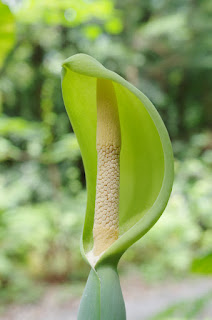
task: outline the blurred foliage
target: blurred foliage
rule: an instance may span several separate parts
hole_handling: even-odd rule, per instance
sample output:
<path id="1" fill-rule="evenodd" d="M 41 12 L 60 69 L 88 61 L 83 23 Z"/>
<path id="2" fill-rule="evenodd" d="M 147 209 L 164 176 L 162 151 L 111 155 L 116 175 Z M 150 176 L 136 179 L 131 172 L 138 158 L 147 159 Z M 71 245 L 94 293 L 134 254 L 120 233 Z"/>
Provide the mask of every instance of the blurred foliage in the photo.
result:
<path id="1" fill-rule="evenodd" d="M 195 258 L 192 262 L 191 271 L 195 273 L 206 274 L 206 275 L 210 274 L 211 276 L 212 272 L 212 252 L 205 254 Z"/>
<path id="2" fill-rule="evenodd" d="M 184 301 L 176 304 L 166 309 L 150 319 L 148 320 L 192 320 L 196 319 L 209 320 L 208 317 L 206 318 L 202 316 L 202 310 L 208 305 L 209 305 L 212 298 L 212 292 L 210 292 L 205 295 L 199 298 L 189 301 Z"/>
<path id="3" fill-rule="evenodd" d="M 84 0 L 73 1 L 65 0 L 56 1 L 48 0 L 43 1 L 41 0 L 33 1 L 35 0 L 24 1 L 24 2 L 20 9 L 17 11 L 16 16 L 18 21 L 29 24 L 36 23 L 44 23 L 50 25 L 61 25 L 67 27 L 72 26 L 76 26 L 83 23 L 90 22 L 95 19 L 102 21 L 110 21 L 113 14 L 116 14 L 111 0 L 94 1 Z"/>
<path id="4" fill-rule="evenodd" d="M 13 47 L 14 43 L 15 22 L 15 20 L 8 7 L 8 6 L 0 2 L 0 22 L 1 20 L 0 27 L 0 69 L 10 49 Z"/>
<path id="5" fill-rule="evenodd" d="M 212 110 L 211 106 L 212 94 L 212 49 L 211 34 L 212 2 L 204 0 L 200 2 L 193 1 L 117 0 L 80 0 L 22 1 L 4 0 L 9 4 L 14 17 L 9 13 L 8 8 L 4 5 L 4 19 L 1 19 L 0 36 L 3 29 L 3 22 L 7 21 L 7 30 L 10 34 L 15 19 L 16 43 L 7 56 L 0 74 L 0 303 L 22 297 L 31 299 L 29 291 L 34 294 L 35 282 L 59 282 L 79 280 L 87 277 L 88 268 L 82 261 L 79 250 L 79 242 L 86 202 L 84 171 L 79 148 L 64 108 L 60 85 L 60 67 L 63 60 L 73 54 L 83 52 L 92 55 L 108 67 L 131 81 L 151 98 L 166 124 L 172 138 L 176 161 L 176 177 L 172 196 L 167 209 L 160 220 L 151 231 L 126 254 L 120 266 L 124 270 L 135 265 L 141 270 L 143 277 L 149 280 L 161 279 L 166 276 L 182 276 L 189 272 L 193 259 L 199 259 L 210 252 L 212 240 L 212 191 L 211 187 L 212 175 Z M 12 46 L 0 43 L 1 49 L 0 58 L 3 64 L 3 53 Z"/>

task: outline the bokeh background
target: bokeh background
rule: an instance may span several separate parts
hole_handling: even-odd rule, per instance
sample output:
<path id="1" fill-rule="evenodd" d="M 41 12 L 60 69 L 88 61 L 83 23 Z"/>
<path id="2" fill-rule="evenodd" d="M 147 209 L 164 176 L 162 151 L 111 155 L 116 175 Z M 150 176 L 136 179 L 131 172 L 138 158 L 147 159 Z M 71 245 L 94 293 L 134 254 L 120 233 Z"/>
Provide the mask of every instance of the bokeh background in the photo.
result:
<path id="1" fill-rule="evenodd" d="M 106 66 L 130 81 L 148 96 L 156 106 L 168 129 L 173 145 L 175 160 L 175 180 L 171 199 L 162 217 L 149 233 L 131 248 L 123 257 L 119 266 L 129 319 L 181 320 L 212 319 L 211 299 L 212 295 L 212 280 L 210 276 L 212 265 L 212 55 L 212 2 L 207 0 L 198 1 L 192 0 L 169 1 L 165 0 L 25 0 L 9 0 L 0 3 L 0 319 L 48 319 L 52 320 L 76 319 L 76 310 L 89 270 L 80 254 L 79 245 L 86 203 L 86 182 L 79 147 L 64 107 L 61 92 L 60 73 L 62 61 L 72 55 L 81 52 L 92 55 Z"/>

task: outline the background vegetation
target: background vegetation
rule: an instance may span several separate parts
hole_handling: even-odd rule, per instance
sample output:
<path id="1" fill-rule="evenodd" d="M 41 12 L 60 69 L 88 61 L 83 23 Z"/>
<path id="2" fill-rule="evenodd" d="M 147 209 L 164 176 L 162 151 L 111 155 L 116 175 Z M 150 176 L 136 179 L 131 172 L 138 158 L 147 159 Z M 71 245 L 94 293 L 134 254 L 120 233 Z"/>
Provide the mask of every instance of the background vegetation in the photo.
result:
<path id="1" fill-rule="evenodd" d="M 192 272 L 211 273 L 212 214 L 212 127 L 212 91 L 211 87 L 212 79 L 212 2 L 206 0 L 198 1 L 132 0 L 81 0 L 9 1 L 11 12 L 1 4 L 0 53 L 0 217 L 0 303 L 32 299 L 41 292 L 37 289 L 41 283 L 86 280 L 88 270 L 79 253 L 79 242 L 86 202 L 85 178 L 79 147 L 66 114 L 62 99 L 60 83 L 60 70 L 62 61 L 73 54 L 81 52 L 92 55 L 105 65 L 133 83 L 150 98 L 156 106 L 166 125 L 172 139 L 175 156 L 176 176 L 172 196 L 167 209 L 156 226 L 126 254 L 120 265 L 122 271 L 132 268 L 132 263 L 140 270 L 142 277 L 150 281 L 170 277 L 182 277 Z"/>

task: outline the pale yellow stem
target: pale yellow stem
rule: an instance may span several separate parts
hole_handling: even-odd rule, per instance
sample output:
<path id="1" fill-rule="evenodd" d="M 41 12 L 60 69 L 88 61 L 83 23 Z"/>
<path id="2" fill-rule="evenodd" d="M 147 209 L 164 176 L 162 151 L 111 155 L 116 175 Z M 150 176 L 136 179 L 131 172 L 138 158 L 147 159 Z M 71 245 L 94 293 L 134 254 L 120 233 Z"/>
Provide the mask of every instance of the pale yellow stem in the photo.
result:
<path id="1" fill-rule="evenodd" d="M 114 241 L 118 239 L 119 229 L 119 199 L 120 177 L 120 165 L 119 165 L 121 142 L 121 137 L 119 117 L 118 109 L 115 92 L 112 81 L 103 79 L 97 79 L 97 134 L 96 143 L 98 159 L 97 166 L 97 179 L 96 192 L 95 211 L 93 235 L 94 237 L 94 247 L 93 252 L 95 256 L 99 255 L 109 247 Z"/>

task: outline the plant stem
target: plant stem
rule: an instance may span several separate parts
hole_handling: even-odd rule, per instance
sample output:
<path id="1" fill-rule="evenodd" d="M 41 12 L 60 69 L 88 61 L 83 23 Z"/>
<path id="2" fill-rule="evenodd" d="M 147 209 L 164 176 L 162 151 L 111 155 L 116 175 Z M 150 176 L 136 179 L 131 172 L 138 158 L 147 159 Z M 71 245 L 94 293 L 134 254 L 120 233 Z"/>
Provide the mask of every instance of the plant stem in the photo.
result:
<path id="1" fill-rule="evenodd" d="M 116 267 L 109 265 L 100 265 L 95 272 L 92 268 L 81 300 L 78 316 L 78 320 L 126 320 L 126 315 L 125 306 L 121 289 L 120 284 L 119 278 Z"/>

